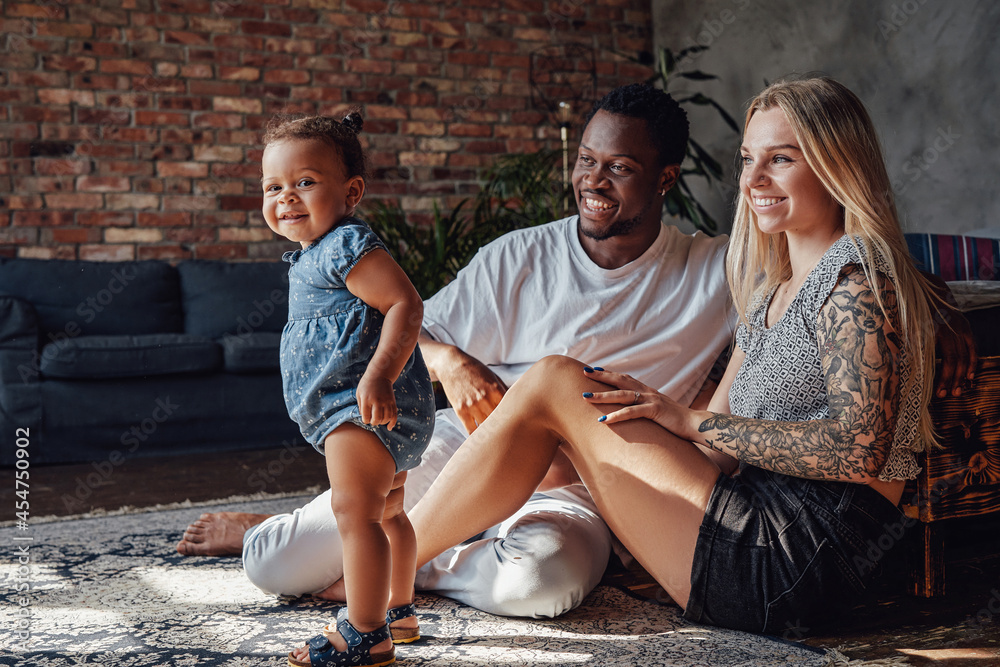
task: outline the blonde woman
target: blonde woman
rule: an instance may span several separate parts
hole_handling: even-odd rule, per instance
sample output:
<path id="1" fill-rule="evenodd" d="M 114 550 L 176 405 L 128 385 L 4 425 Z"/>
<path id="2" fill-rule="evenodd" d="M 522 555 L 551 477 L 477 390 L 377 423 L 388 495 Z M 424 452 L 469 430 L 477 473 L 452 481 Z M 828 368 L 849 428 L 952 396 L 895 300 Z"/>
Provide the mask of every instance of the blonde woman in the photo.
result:
<path id="1" fill-rule="evenodd" d="M 685 408 L 636 379 L 563 357 L 544 358 L 511 388 L 496 410 L 465 443 L 412 514 L 420 563 L 507 517 L 531 495 L 559 450 L 567 455 L 614 533 L 695 622 L 768 633 L 816 623 L 823 614 L 857 602 L 883 552 L 868 548 L 900 533 L 904 521 L 898 507 L 906 480 L 918 472 L 913 453 L 934 442 L 927 409 L 934 343 L 925 284 L 908 259 L 877 138 L 867 112 L 854 94 L 834 80 L 817 78 L 773 84 L 752 101 L 745 122 L 739 202 L 728 261 L 729 282 L 742 319 L 732 360 L 707 411 Z M 601 175 L 596 173 L 588 187 L 599 190 Z M 617 169 L 611 157 L 600 168 Z"/>

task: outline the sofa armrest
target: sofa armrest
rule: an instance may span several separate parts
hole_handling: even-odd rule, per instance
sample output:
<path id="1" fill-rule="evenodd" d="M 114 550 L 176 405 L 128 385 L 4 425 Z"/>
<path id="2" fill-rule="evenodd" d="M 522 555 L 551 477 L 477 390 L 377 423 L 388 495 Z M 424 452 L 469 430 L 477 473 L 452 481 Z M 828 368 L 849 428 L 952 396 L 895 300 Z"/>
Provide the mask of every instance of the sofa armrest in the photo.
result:
<path id="1" fill-rule="evenodd" d="M 39 333 L 37 316 L 32 304 L 13 296 L 0 295 L 0 439 L 14 438 L 15 429 L 22 428 L 37 429 L 41 427 L 42 413 L 39 382 Z M 2 465 L 11 464 L 12 448 L 4 447 Z M 32 437 L 33 445 L 40 439 Z"/>
<path id="2" fill-rule="evenodd" d="M 23 349 L 37 350 L 39 343 L 38 338 L 39 334 L 37 314 L 33 306 L 28 302 L 16 296 L 0 294 L 0 350 Z"/>

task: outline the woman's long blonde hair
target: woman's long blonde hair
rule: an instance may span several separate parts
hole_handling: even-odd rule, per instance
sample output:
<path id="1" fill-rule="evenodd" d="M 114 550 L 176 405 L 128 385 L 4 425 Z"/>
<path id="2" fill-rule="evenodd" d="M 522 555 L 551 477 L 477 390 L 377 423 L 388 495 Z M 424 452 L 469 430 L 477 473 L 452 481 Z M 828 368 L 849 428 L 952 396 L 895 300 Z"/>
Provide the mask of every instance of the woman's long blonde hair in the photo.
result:
<path id="1" fill-rule="evenodd" d="M 779 81 L 768 86 L 752 101 L 746 113 L 744 131 L 756 112 L 780 107 L 790 123 L 807 162 L 827 190 L 842 207 L 845 234 L 865 240 L 858 249 L 862 258 L 862 267 L 880 307 L 886 313 L 875 274 L 874 254 L 879 254 L 888 265 L 897 296 L 899 321 L 890 323 L 898 331 L 913 365 L 909 385 L 900 389 L 900 395 L 906 396 L 913 382 L 923 382 L 919 433 L 921 442 L 910 444 L 917 451 L 936 442 L 927 405 L 931 399 L 934 370 L 934 331 L 929 302 L 935 298 L 929 283 L 913 265 L 898 218 L 893 194 L 875 128 L 861 100 L 842 84 L 826 77 Z M 728 280 L 739 315 L 748 327 L 748 308 L 791 274 L 785 234 L 762 234 L 756 226 L 756 217 L 744 196 L 739 193 L 727 261 Z"/>

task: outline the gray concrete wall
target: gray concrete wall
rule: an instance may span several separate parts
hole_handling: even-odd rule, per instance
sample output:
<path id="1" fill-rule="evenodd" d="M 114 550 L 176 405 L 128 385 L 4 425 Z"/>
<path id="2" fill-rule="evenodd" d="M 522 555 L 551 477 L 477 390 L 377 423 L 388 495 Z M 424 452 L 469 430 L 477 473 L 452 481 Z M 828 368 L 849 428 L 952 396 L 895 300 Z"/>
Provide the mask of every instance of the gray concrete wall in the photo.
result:
<path id="1" fill-rule="evenodd" d="M 721 103 L 740 123 L 748 101 L 768 82 L 790 73 L 820 72 L 843 82 L 866 103 L 880 134 L 905 230 L 942 233 L 982 233 L 1000 237 L 1000 1 L 991 0 L 652 0 L 656 44 L 677 51 L 698 43 L 709 49 L 683 62 L 684 70 L 700 70 L 720 76 L 720 81 L 676 83 L 676 90 L 701 90 Z M 734 166 L 739 137 L 706 112 L 691 113 L 693 132 L 726 167 Z M 727 229 L 735 181 L 721 192 L 698 191 Z"/>

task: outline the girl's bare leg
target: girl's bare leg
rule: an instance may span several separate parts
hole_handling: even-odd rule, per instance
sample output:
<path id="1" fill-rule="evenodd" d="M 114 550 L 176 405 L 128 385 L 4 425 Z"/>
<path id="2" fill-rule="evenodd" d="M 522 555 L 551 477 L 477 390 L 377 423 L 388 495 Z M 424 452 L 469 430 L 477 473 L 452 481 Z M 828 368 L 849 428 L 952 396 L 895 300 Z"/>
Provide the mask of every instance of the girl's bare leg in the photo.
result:
<path id="1" fill-rule="evenodd" d="M 597 421 L 598 417 L 618 407 L 585 403 L 582 392 L 607 389 L 584 374 L 582 363 L 565 357 L 547 357 L 535 365 L 510 389 L 492 415 L 469 437 L 410 515 L 418 539 L 418 567 L 446 549 L 507 518 L 528 499 L 543 478 L 559 447 L 566 453 L 595 500 L 605 521 L 628 549 L 682 607 L 687 604 L 695 544 L 708 501 L 720 469 L 692 444 L 681 440 L 649 420 L 636 420 L 609 426 Z"/>
<path id="2" fill-rule="evenodd" d="M 387 498 L 383 526 L 386 535 L 389 541 L 392 561 L 392 570 L 390 592 L 388 607 L 392 608 L 412 603 L 414 599 L 414 583 L 416 572 L 416 542 L 413 528 L 403 509 L 406 471 L 395 475 L 392 490 Z M 395 621 L 392 627 L 409 628 L 418 628 L 418 621 L 414 616 Z"/>
<path id="3" fill-rule="evenodd" d="M 369 431 L 352 424 L 343 424 L 327 437 L 324 444 L 327 469 L 331 487 L 331 503 L 343 543 L 344 578 L 350 623 L 361 632 L 369 632 L 385 625 L 385 618 L 389 597 L 392 562 L 389 542 L 382 524 L 387 498 L 391 491 L 395 475 L 395 463 L 379 438 Z M 347 644 L 337 632 L 327 635 L 338 651 L 346 650 Z M 389 639 L 372 648 L 373 652 L 388 651 L 392 645 Z M 308 646 L 296 650 L 300 660 L 308 660 Z"/>

